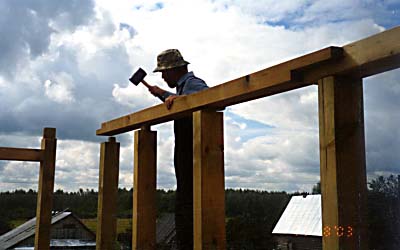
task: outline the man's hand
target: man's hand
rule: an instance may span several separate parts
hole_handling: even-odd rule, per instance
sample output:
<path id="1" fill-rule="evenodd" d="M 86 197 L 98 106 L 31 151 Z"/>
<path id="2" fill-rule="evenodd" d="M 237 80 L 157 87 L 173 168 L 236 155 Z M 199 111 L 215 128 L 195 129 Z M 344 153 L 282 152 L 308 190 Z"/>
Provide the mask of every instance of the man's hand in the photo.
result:
<path id="1" fill-rule="evenodd" d="M 162 96 L 165 92 L 166 91 L 162 89 L 157 86 L 153 85 L 155 86 L 149 86 L 149 88 L 148 88 L 151 93 L 152 94 L 157 97 L 158 96 Z"/>
<path id="2" fill-rule="evenodd" d="M 176 95 L 172 95 L 168 97 L 165 101 L 165 103 L 167 107 L 167 109 L 170 109 L 172 106 L 174 99 L 178 98 L 178 96 Z"/>

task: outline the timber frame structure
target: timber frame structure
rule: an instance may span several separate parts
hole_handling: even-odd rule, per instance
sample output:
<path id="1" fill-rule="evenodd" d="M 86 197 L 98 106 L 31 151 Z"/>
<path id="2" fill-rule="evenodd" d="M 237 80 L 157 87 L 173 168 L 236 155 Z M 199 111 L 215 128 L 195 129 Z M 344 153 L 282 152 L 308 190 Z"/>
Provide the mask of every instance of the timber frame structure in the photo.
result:
<path id="1" fill-rule="evenodd" d="M 39 181 L 36 214 L 35 241 L 34 246 L 35 250 L 50 250 L 50 235 L 52 212 L 52 207 L 54 183 L 56 156 L 56 148 L 57 144 L 56 133 L 56 128 L 43 128 L 43 135 L 41 143 L 41 149 L 16 148 L 0 147 L 0 160 L 17 161 L 27 161 L 40 162 Z"/>
<path id="2" fill-rule="evenodd" d="M 320 154 L 320 166 L 322 197 L 322 214 L 323 228 L 352 227 L 351 237 L 344 237 L 339 234 L 323 235 L 323 249 L 328 250 L 350 249 L 357 250 L 366 250 L 368 242 L 366 214 L 366 198 L 367 194 L 363 100 L 363 78 L 400 67 L 400 26 L 342 47 L 329 47 L 242 77 L 194 94 L 177 98 L 172 108 L 168 111 L 163 103 L 101 124 L 101 128 L 97 130 L 97 135 L 111 136 L 135 130 L 134 151 L 134 177 L 133 220 L 133 249 L 155 249 L 156 215 L 155 201 L 156 183 L 156 131 L 151 131 L 150 126 L 169 121 L 193 113 L 194 145 L 194 249 L 226 249 L 225 230 L 223 112 L 218 112 L 231 105 L 292 90 L 314 84 L 318 84 Z M 113 249 L 116 232 L 116 193 L 118 186 L 118 166 L 119 146 L 114 137 L 110 137 L 109 141 L 101 144 L 97 241 L 97 249 Z"/>

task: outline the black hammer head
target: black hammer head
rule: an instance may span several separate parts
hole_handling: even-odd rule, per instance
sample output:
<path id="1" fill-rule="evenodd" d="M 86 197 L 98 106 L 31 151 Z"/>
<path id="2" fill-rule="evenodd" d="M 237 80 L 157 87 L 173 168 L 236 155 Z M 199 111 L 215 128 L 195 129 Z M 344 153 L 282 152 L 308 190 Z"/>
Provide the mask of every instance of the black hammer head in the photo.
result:
<path id="1" fill-rule="evenodd" d="M 147 74 L 142 68 L 139 68 L 131 77 L 129 80 L 130 81 L 134 84 L 137 85 L 142 81 Z"/>

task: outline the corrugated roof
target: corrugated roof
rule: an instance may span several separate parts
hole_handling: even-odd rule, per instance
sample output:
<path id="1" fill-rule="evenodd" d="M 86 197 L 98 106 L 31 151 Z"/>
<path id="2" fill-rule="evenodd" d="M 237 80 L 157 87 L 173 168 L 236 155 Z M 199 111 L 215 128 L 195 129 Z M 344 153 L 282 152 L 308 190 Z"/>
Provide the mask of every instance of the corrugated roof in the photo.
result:
<path id="1" fill-rule="evenodd" d="M 322 236 L 321 197 L 321 195 L 307 195 L 306 197 L 300 196 L 293 196 L 272 232 L 274 234 L 292 234 L 297 235 L 318 236 Z"/>
<path id="2" fill-rule="evenodd" d="M 90 247 L 94 247 L 96 246 L 96 242 L 91 241 L 87 241 L 76 239 L 55 239 L 50 241 L 50 247 L 85 247 L 83 246 Z M 14 248 L 14 250 L 34 250 L 34 247 L 16 247 L 18 248 Z"/>
<path id="3" fill-rule="evenodd" d="M 30 237 L 35 234 L 36 221 L 36 217 L 35 217 L 14 229 L 0 236 L 0 250 L 3 250 L 13 246 L 25 239 Z M 61 212 L 57 214 L 56 214 L 52 217 L 51 224 L 53 224 L 65 218 L 70 215 L 71 215 L 71 212 Z"/>
<path id="4" fill-rule="evenodd" d="M 50 246 L 59 247 L 64 246 L 62 247 L 69 246 L 96 246 L 96 242 L 87 240 L 73 239 L 52 239 L 50 242 Z"/>
<path id="5" fill-rule="evenodd" d="M 172 213 L 168 213 L 163 216 L 157 221 L 156 234 L 156 241 L 159 245 L 159 243 L 170 244 L 172 241 L 176 233 L 175 228 L 175 215 Z"/>

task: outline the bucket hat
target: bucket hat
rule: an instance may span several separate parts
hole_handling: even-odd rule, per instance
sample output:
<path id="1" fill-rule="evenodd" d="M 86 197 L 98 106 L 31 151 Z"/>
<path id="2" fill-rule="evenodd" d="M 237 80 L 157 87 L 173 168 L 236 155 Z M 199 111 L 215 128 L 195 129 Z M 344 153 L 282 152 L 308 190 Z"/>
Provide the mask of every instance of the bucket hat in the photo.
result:
<path id="1" fill-rule="evenodd" d="M 182 56 L 178 49 L 169 49 L 160 53 L 157 57 L 157 66 L 154 70 L 153 72 L 160 72 L 164 70 L 182 66 L 187 65 L 190 63 L 186 61 L 185 61 Z"/>

